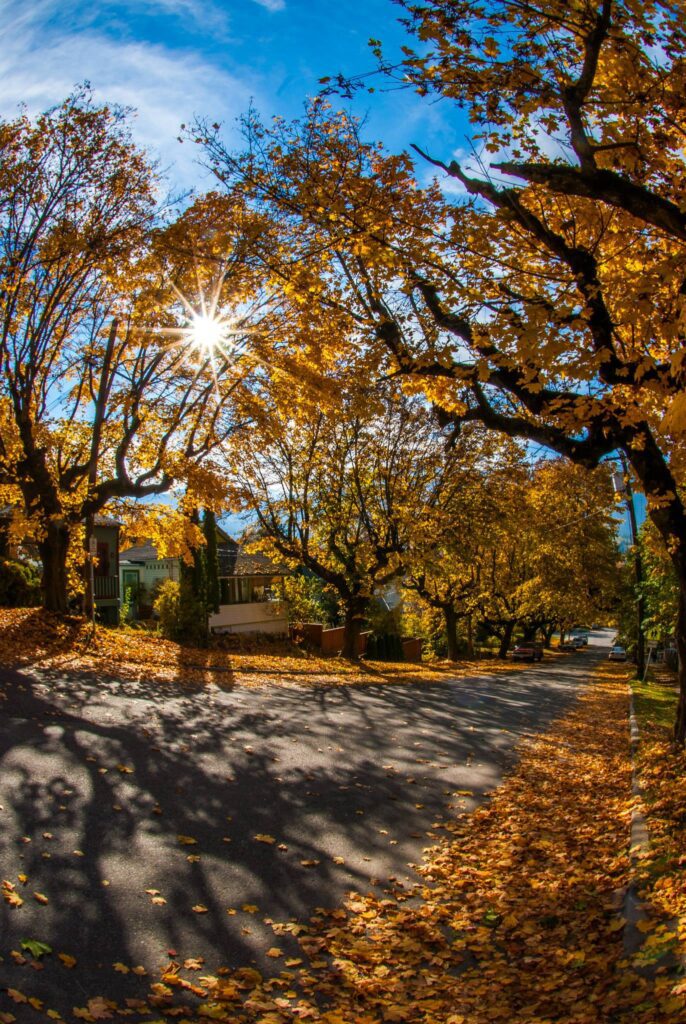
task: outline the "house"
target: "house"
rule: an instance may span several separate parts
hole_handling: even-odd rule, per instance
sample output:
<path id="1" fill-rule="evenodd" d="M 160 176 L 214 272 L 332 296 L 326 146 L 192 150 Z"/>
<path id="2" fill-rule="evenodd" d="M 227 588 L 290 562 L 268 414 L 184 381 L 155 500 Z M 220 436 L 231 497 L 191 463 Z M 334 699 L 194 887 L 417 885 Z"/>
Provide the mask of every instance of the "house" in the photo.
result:
<path id="1" fill-rule="evenodd" d="M 93 535 L 95 539 L 97 555 L 94 565 L 94 594 L 97 614 L 100 620 L 106 623 L 116 625 L 119 619 L 119 534 L 121 525 L 119 521 L 113 518 L 101 515 L 95 515 Z M 10 507 L 0 508 L 0 556 L 40 563 L 36 542 L 30 538 L 18 542 L 12 535 L 11 524 L 16 510 Z"/>
<path id="2" fill-rule="evenodd" d="M 209 615 L 209 627 L 213 633 L 257 633 L 288 634 L 288 613 L 283 591 L 284 570 L 275 566 L 263 555 L 246 553 L 234 539 L 217 526 L 217 554 L 219 567 L 220 597 L 219 613 Z M 181 559 L 174 557 L 162 558 L 150 541 L 122 551 L 120 557 L 120 585 L 123 600 L 129 604 L 131 618 L 148 618 L 152 613 L 152 605 L 160 585 L 166 579 L 179 580 Z"/>
<path id="3" fill-rule="evenodd" d="M 94 518 L 94 535 L 97 547 L 97 557 L 94 563 L 93 576 L 96 613 L 99 619 L 108 624 L 117 625 L 119 621 L 120 593 L 119 584 L 119 537 L 121 525 L 118 520 L 97 514 Z"/>

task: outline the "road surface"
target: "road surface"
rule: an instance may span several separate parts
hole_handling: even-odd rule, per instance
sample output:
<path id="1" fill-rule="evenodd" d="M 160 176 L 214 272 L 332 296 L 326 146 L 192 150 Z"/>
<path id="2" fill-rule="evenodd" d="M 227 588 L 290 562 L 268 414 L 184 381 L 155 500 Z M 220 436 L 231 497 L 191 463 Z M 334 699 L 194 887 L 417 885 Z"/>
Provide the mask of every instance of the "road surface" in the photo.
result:
<path id="1" fill-rule="evenodd" d="M 65 1012 L 98 994 L 119 1000 L 142 993 L 145 979 L 112 966 L 143 967 L 152 974 L 171 958 L 204 957 L 209 972 L 221 965 L 281 966 L 263 955 L 275 943 L 287 954 L 299 952 L 290 934 L 275 936 L 270 921 L 306 920 L 320 907 L 335 907 L 349 891 L 413 884 L 423 848 L 440 839 L 443 820 L 475 807 L 498 784 L 520 737 L 546 728 L 587 682 L 593 663 L 605 654 L 612 635 L 604 630 L 587 650 L 519 672 L 434 684 L 308 689 L 219 689 L 196 692 L 168 685 L 108 681 L 0 668 L 0 822 L 0 869 L 25 902 L 20 908 L 0 903 L 0 988 L 14 986 Z M 40 972 L 14 963 L 11 954 L 27 938 L 48 943 L 54 951 Z M 0 991 L 0 1009 L 35 1019 Z M 77 959 L 70 970 L 55 958 L 61 952 Z"/>

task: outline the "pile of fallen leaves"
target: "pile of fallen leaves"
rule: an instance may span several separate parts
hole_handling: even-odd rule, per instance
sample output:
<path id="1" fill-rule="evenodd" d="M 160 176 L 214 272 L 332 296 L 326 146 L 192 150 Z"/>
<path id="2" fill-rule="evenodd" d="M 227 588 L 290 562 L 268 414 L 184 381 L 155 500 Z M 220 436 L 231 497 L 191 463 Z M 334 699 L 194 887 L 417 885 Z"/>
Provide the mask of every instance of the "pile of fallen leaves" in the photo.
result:
<path id="1" fill-rule="evenodd" d="M 648 966 L 664 960 L 683 958 L 686 943 L 686 752 L 675 748 L 671 740 L 671 729 L 654 721 L 641 721 L 641 739 L 638 755 L 638 770 L 643 802 L 645 807 L 650 840 L 649 848 L 641 852 L 638 867 L 638 881 L 639 896 L 651 909 L 651 921 L 639 959 Z M 686 994 L 686 980 L 681 989 Z"/>
<path id="2" fill-rule="evenodd" d="M 227 650 L 220 637 L 206 648 L 195 648 L 177 644 L 156 634 L 127 628 L 113 629 L 98 626 L 94 636 L 89 622 L 81 618 L 61 618 L 36 609 L 0 609 L 0 664 L 36 667 L 110 675 L 125 680 L 148 680 L 162 683 L 178 682 L 184 685 L 253 686 L 273 685 L 288 686 L 329 686 L 392 683 L 431 683 L 461 676 L 523 670 L 527 665 L 495 660 L 419 664 L 378 662 L 353 664 L 338 658 L 323 658 L 287 643 L 264 642 L 264 650 Z"/>
<path id="3" fill-rule="evenodd" d="M 686 1020 L 685 984 L 666 969 L 650 974 L 624 954 L 622 906 L 628 880 L 631 771 L 627 723 L 628 701 L 625 670 L 605 664 L 595 684 L 547 734 L 523 742 L 520 761 L 486 806 L 452 821 L 448 838 L 428 850 L 419 869 L 424 881 L 410 890 L 397 889 L 382 896 L 351 894 L 343 907 L 320 912 L 306 924 L 269 922 L 277 935 L 296 935 L 301 953 L 286 959 L 278 946 L 267 952 L 285 967 L 272 978 L 264 978 L 254 968 L 203 970 L 202 961 L 169 962 L 143 1000 L 128 1000 L 122 1006 L 99 995 L 78 1008 L 79 1020 L 114 1019 L 128 1010 L 146 1020 L 218 1021 L 233 1024 L 295 1024 L 298 1020 L 325 1024 L 491 1024 L 498 1021 L 520 1024 L 672 1024 Z M 681 760 L 664 751 L 670 773 L 660 808 L 672 844 L 684 791 Z M 643 764 L 646 777 L 659 788 L 659 763 Z M 672 913 L 676 896 L 671 886 L 665 897 Z M 648 919 L 647 933 L 659 924 Z M 28 998 L 17 990 L 17 1003 Z"/>

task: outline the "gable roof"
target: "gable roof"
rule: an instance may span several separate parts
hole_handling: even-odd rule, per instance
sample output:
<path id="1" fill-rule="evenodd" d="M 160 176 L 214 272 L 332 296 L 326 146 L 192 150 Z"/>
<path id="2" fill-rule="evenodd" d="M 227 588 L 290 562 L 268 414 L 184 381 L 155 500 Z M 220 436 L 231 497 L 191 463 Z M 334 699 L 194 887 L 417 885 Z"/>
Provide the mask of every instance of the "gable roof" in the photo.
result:
<path id="1" fill-rule="evenodd" d="M 262 553 L 247 554 L 235 540 L 224 534 L 226 540 L 219 543 L 217 552 L 220 577 L 235 577 L 258 576 L 270 577 L 285 575 L 286 571 L 281 567 L 274 564 Z M 120 552 L 120 561 L 139 562 L 154 561 L 159 559 L 157 549 L 149 540 L 142 544 L 131 547 Z"/>
<path id="2" fill-rule="evenodd" d="M 152 561 L 158 559 L 157 550 L 149 541 L 139 545 L 135 545 L 120 552 L 120 561 L 124 560 L 133 561 Z"/>

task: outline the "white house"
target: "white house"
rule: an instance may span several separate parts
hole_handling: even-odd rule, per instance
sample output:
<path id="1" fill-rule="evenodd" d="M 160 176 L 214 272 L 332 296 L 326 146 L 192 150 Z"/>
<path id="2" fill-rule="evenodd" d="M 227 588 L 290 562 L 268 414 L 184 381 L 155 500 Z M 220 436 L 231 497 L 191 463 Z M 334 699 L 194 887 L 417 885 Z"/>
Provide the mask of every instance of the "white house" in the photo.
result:
<path id="1" fill-rule="evenodd" d="M 264 555 L 246 553 L 235 540 L 217 526 L 217 548 L 221 597 L 219 612 L 210 616 L 209 625 L 213 633 L 257 633 L 288 634 L 288 610 L 283 594 L 283 580 L 285 572 L 271 563 Z M 156 548 L 149 542 L 123 550 L 120 555 L 120 571 L 121 593 L 125 601 L 129 598 L 132 618 L 148 618 L 152 613 L 152 605 L 160 584 L 167 579 L 178 580 L 180 571 L 179 558 L 159 558 Z"/>

